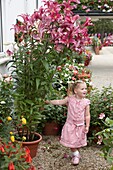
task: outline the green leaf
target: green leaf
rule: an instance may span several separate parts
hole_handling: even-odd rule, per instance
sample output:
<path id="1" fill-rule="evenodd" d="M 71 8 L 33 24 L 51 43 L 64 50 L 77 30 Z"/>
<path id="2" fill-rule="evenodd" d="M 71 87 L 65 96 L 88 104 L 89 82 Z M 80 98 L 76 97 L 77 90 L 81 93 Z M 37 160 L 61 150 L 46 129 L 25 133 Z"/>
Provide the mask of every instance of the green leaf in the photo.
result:
<path id="1" fill-rule="evenodd" d="M 49 66 L 46 60 L 43 60 L 42 62 L 47 72 L 49 70 Z"/>
<path id="2" fill-rule="evenodd" d="M 40 79 L 36 78 L 36 89 L 38 90 L 40 82 Z"/>

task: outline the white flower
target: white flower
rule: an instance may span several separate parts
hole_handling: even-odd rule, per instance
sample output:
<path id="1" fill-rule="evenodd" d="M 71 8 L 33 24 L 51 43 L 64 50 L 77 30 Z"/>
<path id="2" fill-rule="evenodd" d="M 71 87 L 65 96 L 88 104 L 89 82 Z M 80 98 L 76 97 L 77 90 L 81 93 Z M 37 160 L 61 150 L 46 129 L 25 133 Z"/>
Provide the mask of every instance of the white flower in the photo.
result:
<path id="1" fill-rule="evenodd" d="M 61 87 L 57 89 L 60 91 L 63 89 Z"/>
<path id="2" fill-rule="evenodd" d="M 68 85 L 70 82 L 71 81 L 67 81 Z"/>
<path id="3" fill-rule="evenodd" d="M 69 68 L 64 69 L 67 71 L 69 71 Z"/>
<path id="4" fill-rule="evenodd" d="M 101 11 L 106 12 L 106 10 L 104 9 Z"/>
<path id="5" fill-rule="evenodd" d="M 47 49 L 46 54 L 50 52 L 50 49 Z"/>
<path id="6" fill-rule="evenodd" d="M 104 7 L 109 8 L 109 5 L 108 4 L 104 4 Z"/>
<path id="7" fill-rule="evenodd" d="M 2 104 L 6 104 L 6 102 L 5 101 L 1 101 L 0 103 Z"/>
<path id="8" fill-rule="evenodd" d="M 108 9 L 110 10 L 107 10 L 107 12 L 112 12 L 112 9 Z"/>
<path id="9" fill-rule="evenodd" d="M 101 8 L 101 6 L 98 6 L 98 8 Z"/>
<path id="10" fill-rule="evenodd" d="M 99 118 L 99 119 L 103 119 L 105 116 L 105 114 L 104 113 L 100 113 Z"/>
<path id="11" fill-rule="evenodd" d="M 58 82 L 63 83 L 63 81 L 61 80 Z"/>
<path id="12" fill-rule="evenodd" d="M 77 65 L 81 66 L 84 66 L 84 63 L 80 63 Z"/>
<path id="13" fill-rule="evenodd" d="M 93 86 L 93 83 L 91 82 L 88 83 L 90 84 L 88 85 Z"/>
<path id="14" fill-rule="evenodd" d="M 66 63 L 65 66 L 69 66 L 69 63 Z"/>
<path id="15" fill-rule="evenodd" d="M 86 82 L 89 82 L 89 79 L 85 79 Z"/>
<path id="16" fill-rule="evenodd" d="M 67 75 L 65 72 L 64 77 L 68 77 L 68 73 Z"/>

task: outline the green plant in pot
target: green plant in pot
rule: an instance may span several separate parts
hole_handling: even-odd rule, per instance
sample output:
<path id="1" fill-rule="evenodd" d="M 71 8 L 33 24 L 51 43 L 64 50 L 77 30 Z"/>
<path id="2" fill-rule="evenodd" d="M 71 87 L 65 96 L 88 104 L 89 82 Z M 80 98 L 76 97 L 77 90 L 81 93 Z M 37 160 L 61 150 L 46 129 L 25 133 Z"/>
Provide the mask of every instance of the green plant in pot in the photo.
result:
<path id="1" fill-rule="evenodd" d="M 30 151 L 27 147 L 25 148 L 22 147 L 21 143 L 17 143 L 19 142 L 15 140 L 15 133 L 12 132 L 15 131 L 12 108 L 13 108 L 13 87 L 12 89 L 13 85 L 12 77 L 8 75 L 5 74 L 1 80 L 0 81 L 0 108 L 1 106 L 0 113 L 0 169 L 4 169 L 4 170 L 8 169 L 9 170 L 16 169 L 20 169 L 35 170 L 35 168 L 32 163 L 32 160 L 30 155 Z"/>
<path id="2" fill-rule="evenodd" d="M 44 122 L 43 134 L 46 135 L 57 135 L 59 134 L 63 124 L 64 124 L 66 117 L 66 107 L 64 106 L 49 105 L 45 105 L 44 108 L 44 113 L 45 117 Z"/>
<path id="3" fill-rule="evenodd" d="M 51 91 L 52 87 L 53 79 L 57 66 L 64 64 L 67 56 L 71 56 L 73 50 L 79 53 L 83 51 L 84 47 L 85 41 L 90 41 L 87 32 L 87 28 L 91 23 L 91 19 L 86 19 L 83 25 L 75 26 L 75 22 L 79 19 L 79 16 L 73 16 L 73 13 L 67 10 L 64 1 L 62 5 L 55 1 L 44 1 L 45 5 L 31 15 L 25 14 L 19 16 L 20 18 L 14 26 L 14 34 L 15 38 L 14 51 L 12 52 L 10 64 L 12 69 L 12 74 L 14 84 L 13 88 L 14 106 L 13 112 L 14 110 L 13 118 L 16 123 L 15 125 L 18 138 L 20 141 L 22 136 L 25 136 L 27 141 L 33 141 L 35 136 L 33 132 L 36 132 L 43 119 L 42 111 L 43 111 L 45 97 L 48 91 Z M 66 2 L 68 6 L 72 9 L 73 7 L 71 3 Z M 54 7 L 53 13 L 51 13 L 51 9 Z M 80 30 L 81 34 L 78 34 Z M 79 42 L 79 45 L 75 45 Z M 74 57 L 72 56 L 70 60 Z"/>
<path id="4" fill-rule="evenodd" d="M 93 46 L 100 47 L 101 45 L 101 41 L 98 37 L 94 36 L 92 40 L 92 42 Z"/>
<path id="5" fill-rule="evenodd" d="M 56 135 L 60 134 L 61 129 L 64 124 L 66 119 L 67 107 L 65 106 L 60 106 L 48 104 L 49 105 L 45 104 L 43 110 L 42 114 L 44 115 L 43 124 L 43 134 L 46 135 Z M 51 100 L 55 98 L 55 99 L 57 98 L 58 99 L 63 97 L 63 95 L 60 90 L 59 92 L 58 89 L 54 89 L 57 87 L 53 84 L 53 90 L 51 92 L 47 94 L 46 98 Z"/>
<path id="6" fill-rule="evenodd" d="M 97 37 L 95 35 L 92 39 L 92 44 L 95 54 L 99 55 L 99 52 L 102 46 L 101 40 Z"/>

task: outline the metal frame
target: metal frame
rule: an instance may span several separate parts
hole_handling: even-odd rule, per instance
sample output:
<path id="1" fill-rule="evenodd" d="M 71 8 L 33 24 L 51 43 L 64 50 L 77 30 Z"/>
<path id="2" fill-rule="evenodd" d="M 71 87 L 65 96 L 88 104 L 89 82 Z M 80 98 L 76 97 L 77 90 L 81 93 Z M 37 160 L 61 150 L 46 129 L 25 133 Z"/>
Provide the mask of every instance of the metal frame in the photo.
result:
<path id="1" fill-rule="evenodd" d="M 97 16 L 108 17 L 108 18 L 112 16 L 113 16 L 113 12 L 103 12 L 94 10 L 93 12 L 93 10 L 89 12 L 85 13 L 87 12 L 79 11 L 80 10 L 76 11 L 78 10 L 73 10 L 74 15 L 75 14 L 79 14 L 81 16 Z"/>
<path id="2" fill-rule="evenodd" d="M 36 0 L 36 9 L 38 9 L 38 0 Z"/>
<path id="3" fill-rule="evenodd" d="M 1 0 L 0 1 L 0 52 L 3 52 L 3 31 L 2 18 L 2 4 Z"/>

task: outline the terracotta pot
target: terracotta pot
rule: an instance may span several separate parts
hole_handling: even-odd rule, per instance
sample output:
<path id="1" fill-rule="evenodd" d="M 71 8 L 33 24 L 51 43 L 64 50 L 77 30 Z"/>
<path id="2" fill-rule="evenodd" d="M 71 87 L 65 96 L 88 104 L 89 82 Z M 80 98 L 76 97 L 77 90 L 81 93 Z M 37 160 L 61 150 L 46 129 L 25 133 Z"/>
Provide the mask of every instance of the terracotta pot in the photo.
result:
<path id="1" fill-rule="evenodd" d="M 84 77 L 90 78 L 91 77 L 90 73 L 86 74 L 88 73 L 81 73 L 83 74 L 78 74 L 78 78 L 86 78 Z"/>
<path id="2" fill-rule="evenodd" d="M 90 60 L 87 59 L 84 63 L 85 66 L 88 66 L 90 64 Z"/>
<path id="3" fill-rule="evenodd" d="M 60 133 L 60 126 L 57 122 L 51 121 L 53 122 L 49 122 L 45 123 L 44 129 L 43 130 L 43 134 L 49 136 L 50 135 L 51 137 L 51 135 L 55 136 L 58 135 L 59 131 Z"/>
<path id="4" fill-rule="evenodd" d="M 100 51 L 100 47 L 99 46 L 95 46 L 94 49 L 96 55 L 99 55 Z"/>
<path id="5" fill-rule="evenodd" d="M 31 157 L 34 158 L 37 154 L 37 152 L 38 146 L 42 139 L 42 136 L 38 133 L 34 132 L 37 138 L 37 140 L 29 142 L 22 142 L 22 146 L 24 147 L 27 146 L 29 148 Z"/>

